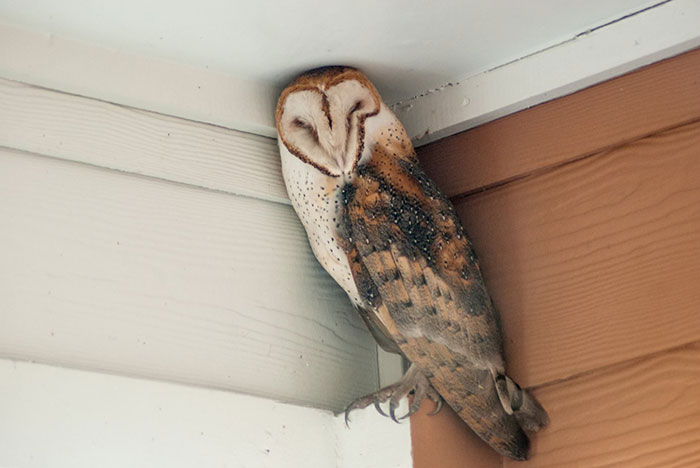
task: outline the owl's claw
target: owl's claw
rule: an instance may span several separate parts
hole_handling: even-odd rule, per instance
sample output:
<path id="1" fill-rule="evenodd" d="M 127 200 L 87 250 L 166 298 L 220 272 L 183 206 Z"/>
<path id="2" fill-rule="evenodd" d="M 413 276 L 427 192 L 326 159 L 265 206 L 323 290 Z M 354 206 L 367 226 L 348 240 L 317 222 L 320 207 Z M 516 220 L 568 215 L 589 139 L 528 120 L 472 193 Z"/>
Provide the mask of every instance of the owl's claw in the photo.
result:
<path id="1" fill-rule="evenodd" d="M 434 398 L 430 397 L 435 403 L 435 409 L 431 412 L 428 414 L 431 416 L 437 415 L 440 411 L 442 407 L 443 403 L 443 402 L 442 398 L 439 398 L 439 394 L 437 399 L 432 399 Z"/>
<path id="2" fill-rule="evenodd" d="M 379 413 L 384 416 L 389 417 L 394 421 L 398 423 L 402 420 L 407 418 L 418 411 L 423 400 L 427 397 L 436 403 L 436 408 L 429 414 L 434 415 L 438 413 L 442 406 L 442 399 L 429 382 L 427 378 L 412 364 L 400 381 L 354 401 L 345 409 L 345 421 L 347 426 L 349 423 L 349 414 L 352 410 L 365 408 L 371 404 L 373 404 Z M 400 404 L 401 400 L 410 394 L 414 394 L 406 415 L 397 417 L 396 411 Z M 388 402 L 389 402 L 389 415 L 382 409 L 381 404 Z"/>
<path id="3" fill-rule="evenodd" d="M 395 401 L 395 396 L 399 394 L 394 394 L 391 398 L 389 404 L 389 410 L 390 416 L 393 421 L 397 423 L 399 423 L 401 419 L 404 419 L 408 414 L 406 416 L 397 418 L 395 412 L 395 411 L 400 404 L 400 399 L 404 397 L 403 396 L 399 398 L 399 401 Z M 410 409 L 409 412 L 410 414 Z"/>
<path id="4" fill-rule="evenodd" d="M 385 417 L 389 417 L 389 415 L 384 412 L 380 405 L 390 399 L 398 387 L 400 383 L 398 383 L 382 388 L 375 392 L 354 400 L 345 410 L 345 422 L 347 426 L 349 423 L 349 416 L 350 412 L 356 409 L 363 409 L 372 404 L 373 404 L 378 412 Z"/>
<path id="5" fill-rule="evenodd" d="M 385 417 L 389 417 L 388 416 L 383 410 L 380 405 L 380 402 L 376 401 L 374 401 L 374 406 L 378 413 Z"/>

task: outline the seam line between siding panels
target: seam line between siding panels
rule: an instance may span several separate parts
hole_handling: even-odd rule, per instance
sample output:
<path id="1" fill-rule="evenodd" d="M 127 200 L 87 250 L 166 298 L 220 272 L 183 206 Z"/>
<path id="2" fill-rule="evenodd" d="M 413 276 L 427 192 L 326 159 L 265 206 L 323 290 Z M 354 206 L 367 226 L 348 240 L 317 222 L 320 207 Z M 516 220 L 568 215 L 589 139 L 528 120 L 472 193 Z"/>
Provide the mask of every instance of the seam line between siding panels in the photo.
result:
<path id="1" fill-rule="evenodd" d="M 541 384 L 527 388 L 530 390 L 535 390 L 558 385 L 583 377 L 593 375 L 619 367 L 627 367 L 631 365 L 669 353 L 691 348 L 700 344 L 700 338 L 677 346 L 667 348 L 650 353 L 643 356 L 633 358 L 618 362 L 613 363 L 596 368 L 573 374 L 563 378 L 557 379 Z"/>
<path id="2" fill-rule="evenodd" d="M 542 176 L 558 170 L 569 165 L 577 163 L 590 158 L 597 157 L 624 147 L 641 140 L 648 138 L 676 129 L 695 124 L 700 122 L 700 116 L 671 126 L 658 129 L 650 133 L 631 140 L 621 142 L 596 151 L 573 158 L 569 160 L 546 166 L 500 181 L 467 191 L 461 194 L 450 197 L 451 202 L 456 205 L 462 202 L 466 199 L 472 196 L 484 193 L 491 190 L 495 190 L 524 180 Z"/>
<path id="3" fill-rule="evenodd" d="M 288 200 L 281 200 L 274 198 L 269 198 L 219 189 L 181 181 L 120 169 L 82 161 L 78 161 L 48 154 L 25 150 L 26 149 L 0 145 L 0 150 L 5 150 L 25 155 L 51 159 L 70 164 L 118 173 L 126 176 L 130 176 L 155 181 L 173 184 L 178 186 L 210 192 L 223 194 L 228 196 L 241 197 L 248 199 L 285 205 L 291 207 L 291 202 Z"/>

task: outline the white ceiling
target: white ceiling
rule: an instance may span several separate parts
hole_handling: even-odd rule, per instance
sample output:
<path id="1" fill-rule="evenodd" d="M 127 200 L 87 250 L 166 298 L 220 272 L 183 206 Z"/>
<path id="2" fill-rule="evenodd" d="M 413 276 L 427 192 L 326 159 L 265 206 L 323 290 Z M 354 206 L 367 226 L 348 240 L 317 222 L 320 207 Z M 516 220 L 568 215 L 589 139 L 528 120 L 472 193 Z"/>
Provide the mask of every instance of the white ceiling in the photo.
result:
<path id="1" fill-rule="evenodd" d="M 28 1 L 0 0 L 0 22 L 32 30 L 90 42 L 116 49 L 224 72 L 280 87 L 299 72 L 312 67 L 329 64 L 346 64 L 363 68 L 377 84 L 386 101 L 394 102 L 418 95 L 430 89 L 474 75 L 559 43 L 584 32 L 660 2 L 647 0 L 454 0 L 432 1 L 384 0 L 335 1 L 207 0 L 190 1 L 158 0 L 34 0 Z"/>

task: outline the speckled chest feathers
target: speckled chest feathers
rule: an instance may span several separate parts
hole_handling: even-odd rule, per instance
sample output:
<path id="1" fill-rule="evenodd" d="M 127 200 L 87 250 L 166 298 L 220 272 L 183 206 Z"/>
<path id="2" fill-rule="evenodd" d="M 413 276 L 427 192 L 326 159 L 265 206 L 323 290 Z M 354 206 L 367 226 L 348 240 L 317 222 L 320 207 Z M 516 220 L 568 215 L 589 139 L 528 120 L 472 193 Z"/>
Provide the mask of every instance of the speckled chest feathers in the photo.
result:
<path id="1" fill-rule="evenodd" d="M 380 346 L 389 351 L 400 353 L 412 364 L 402 381 L 351 403 L 348 410 L 388 401 L 392 418 L 399 399 L 412 391 L 416 393 L 408 414 L 414 412 L 426 396 L 440 403 L 444 400 L 484 440 L 502 455 L 522 460 L 527 457 L 529 442 L 523 430 L 534 431 L 546 425 L 548 416 L 536 400 L 505 374 L 500 320 L 486 287 L 474 252 L 452 205 L 420 168 L 411 143 L 402 125 L 381 99 L 371 82 L 360 71 L 346 67 L 328 67 L 304 73 L 285 89 L 278 100 L 276 119 L 283 173 L 290 199 L 306 230 L 314 254 L 325 269 L 343 287 Z"/>

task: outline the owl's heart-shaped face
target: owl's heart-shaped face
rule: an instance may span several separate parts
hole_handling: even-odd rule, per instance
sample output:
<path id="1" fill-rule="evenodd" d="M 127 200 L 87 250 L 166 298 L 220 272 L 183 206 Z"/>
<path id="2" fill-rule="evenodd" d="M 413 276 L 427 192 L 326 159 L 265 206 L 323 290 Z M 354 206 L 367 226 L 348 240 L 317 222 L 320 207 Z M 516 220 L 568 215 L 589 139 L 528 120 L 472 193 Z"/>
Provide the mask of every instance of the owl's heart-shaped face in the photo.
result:
<path id="1" fill-rule="evenodd" d="M 383 104 L 375 88 L 361 72 L 348 67 L 329 67 L 305 74 L 285 89 L 278 102 L 276 119 L 278 132 L 282 143 L 290 153 L 328 176 L 336 177 L 352 172 L 358 163 L 365 148 L 365 125 L 367 120 L 379 114 Z"/>

